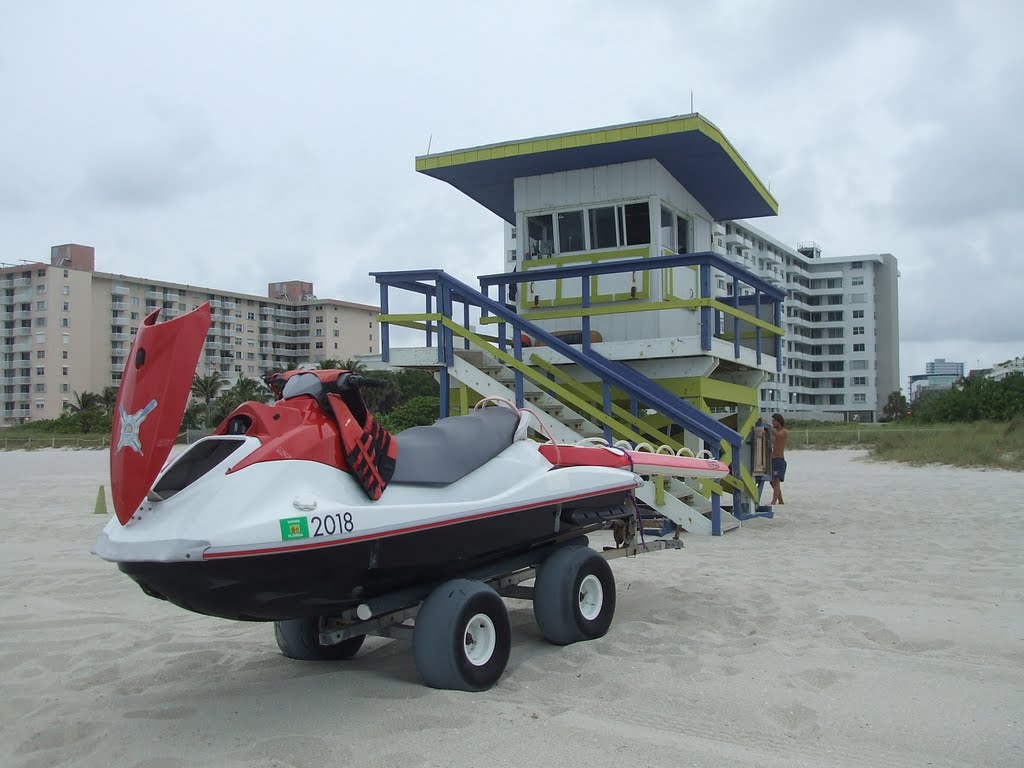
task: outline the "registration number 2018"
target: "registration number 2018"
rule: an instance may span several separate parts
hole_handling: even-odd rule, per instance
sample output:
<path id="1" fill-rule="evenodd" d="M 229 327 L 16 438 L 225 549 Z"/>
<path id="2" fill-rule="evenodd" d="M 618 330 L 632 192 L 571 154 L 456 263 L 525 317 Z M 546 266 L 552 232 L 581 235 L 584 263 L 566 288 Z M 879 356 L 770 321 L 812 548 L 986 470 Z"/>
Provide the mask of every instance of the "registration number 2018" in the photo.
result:
<path id="1" fill-rule="evenodd" d="M 354 521 L 351 512 L 309 516 L 310 527 L 312 528 L 312 537 L 318 537 L 334 535 L 340 533 L 348 533 L 354 530 Z"/>

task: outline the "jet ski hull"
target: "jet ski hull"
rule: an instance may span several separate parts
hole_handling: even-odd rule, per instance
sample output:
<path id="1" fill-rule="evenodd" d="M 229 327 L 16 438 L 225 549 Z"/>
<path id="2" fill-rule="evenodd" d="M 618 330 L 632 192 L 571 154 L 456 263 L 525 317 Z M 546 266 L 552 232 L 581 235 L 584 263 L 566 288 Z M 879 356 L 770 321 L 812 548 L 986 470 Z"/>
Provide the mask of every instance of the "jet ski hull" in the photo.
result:
<path id="1" fill-rule="evenodd" d="M 555 542 L 574 538 L 631 514 L 628 499 L 633 488 L 624 487 L 615 491 L 547 503 L 526 509 L 492 513 L 477 519 L 446 521 L 355 540 L 330 542 L 311 542 L 308 548 L 289 547 L 282 551 L 262 553 L 239 552 L 187 561 L 119 561 L 118 568 L 141 585 L 143 591 L 194 612 L 236 620 L 269 621 L 338 613 L 369 598 L 412 586 L 432 584 Z"/>

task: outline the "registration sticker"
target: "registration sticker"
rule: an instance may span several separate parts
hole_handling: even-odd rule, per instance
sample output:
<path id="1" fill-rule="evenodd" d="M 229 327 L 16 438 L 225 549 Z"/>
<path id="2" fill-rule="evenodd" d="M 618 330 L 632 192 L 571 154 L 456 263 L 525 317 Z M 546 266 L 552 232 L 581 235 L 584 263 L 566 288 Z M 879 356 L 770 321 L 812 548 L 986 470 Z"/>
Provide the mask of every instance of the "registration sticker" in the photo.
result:
<path id="1" fill-rule="evenodd" d="M 295 517 L 297 518 L 279 519 L 282 541 L 287 541 L 297 539 L 304 539 L 309 537 L 309 529 L 307 517 Z"/>

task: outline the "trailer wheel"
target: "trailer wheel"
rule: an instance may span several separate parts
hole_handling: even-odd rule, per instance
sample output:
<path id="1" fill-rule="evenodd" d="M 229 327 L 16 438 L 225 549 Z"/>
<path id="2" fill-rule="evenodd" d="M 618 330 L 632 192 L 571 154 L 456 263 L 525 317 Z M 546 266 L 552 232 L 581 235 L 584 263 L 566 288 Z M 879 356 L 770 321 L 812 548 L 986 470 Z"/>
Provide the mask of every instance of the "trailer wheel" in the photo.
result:
<path id="1" fill-rule="evenodd" d="M 591 549 L 584 547 L 568 547 L 554 553 L 539 565 L 534 590 L 534 612 L 537 623 L 545 638 L 555 645 L 566 645 L 603 636 L 607 633 L 614 615 L 616 599 L 614 576 L 607 560 Z"/>
<path id="2" fill-rule="evenodd" d="M 275 621 L 275 637 L 282 654 L 292 659 L 308 661 L 333 660 L 348 660 L 354 657 L 364 642 L 365 635 L 354 636 L 334 645 L 323 645 L 320 641 L 319 617 L 314 616 L 291 620 Z"/>
<path id="3" fill-rule="evenodd" d="M 507 609 L 501 597 L 492 589 L 483 583 L 466 579 L 455 579 L 440 585 L 424 601 L 416 617 L 412 644 L 415 664 L 426 685 L 434 688 L 473 691 L 487 690 L 497 682 L 506 667 L 511 647 L 511 629 Z"/>

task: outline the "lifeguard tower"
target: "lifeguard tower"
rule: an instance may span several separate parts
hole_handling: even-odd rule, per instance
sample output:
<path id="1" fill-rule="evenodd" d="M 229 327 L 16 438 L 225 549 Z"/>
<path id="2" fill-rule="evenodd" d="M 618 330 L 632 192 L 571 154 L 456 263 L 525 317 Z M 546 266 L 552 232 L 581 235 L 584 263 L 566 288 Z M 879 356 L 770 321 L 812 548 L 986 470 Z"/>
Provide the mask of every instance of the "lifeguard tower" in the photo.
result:
<path id="1" fill-rule="evenodd" d="M 757 505 L 765 467 L 762 435 L 758 427 L 758 389 L 767 372 L 781 371 L 781 290 L 711 251 L 715 221 L 775 215 L 778 204 L 722 133 L 701 115 L 694 114 L 426 155 L 416 159 L 417 171 L 447 182 L 507 222 L 504 270 L 479 277 L 479 289 L 461 283 L 439 269 L 374 274 L 381 287 L 382 360 L 393 365 L 435 368 L 441 383 L 442 415 L 469 409 L 479 398 L 499 395 L 546 411 L 556 441 L 599 439 L 674 451 L 708 452 L 730 464 L 732 472 L 724 481 L 650 481 L 637 497 L 684 530 L 717 534 L 756 514 L 771 514 Z M 388 324 L 417 328 L 425 332 L 427 349 L 395 349 L 389 344 Z M 423 313 L 388 314 L 393 290 L 412 291 L 425 297 Z"/>

